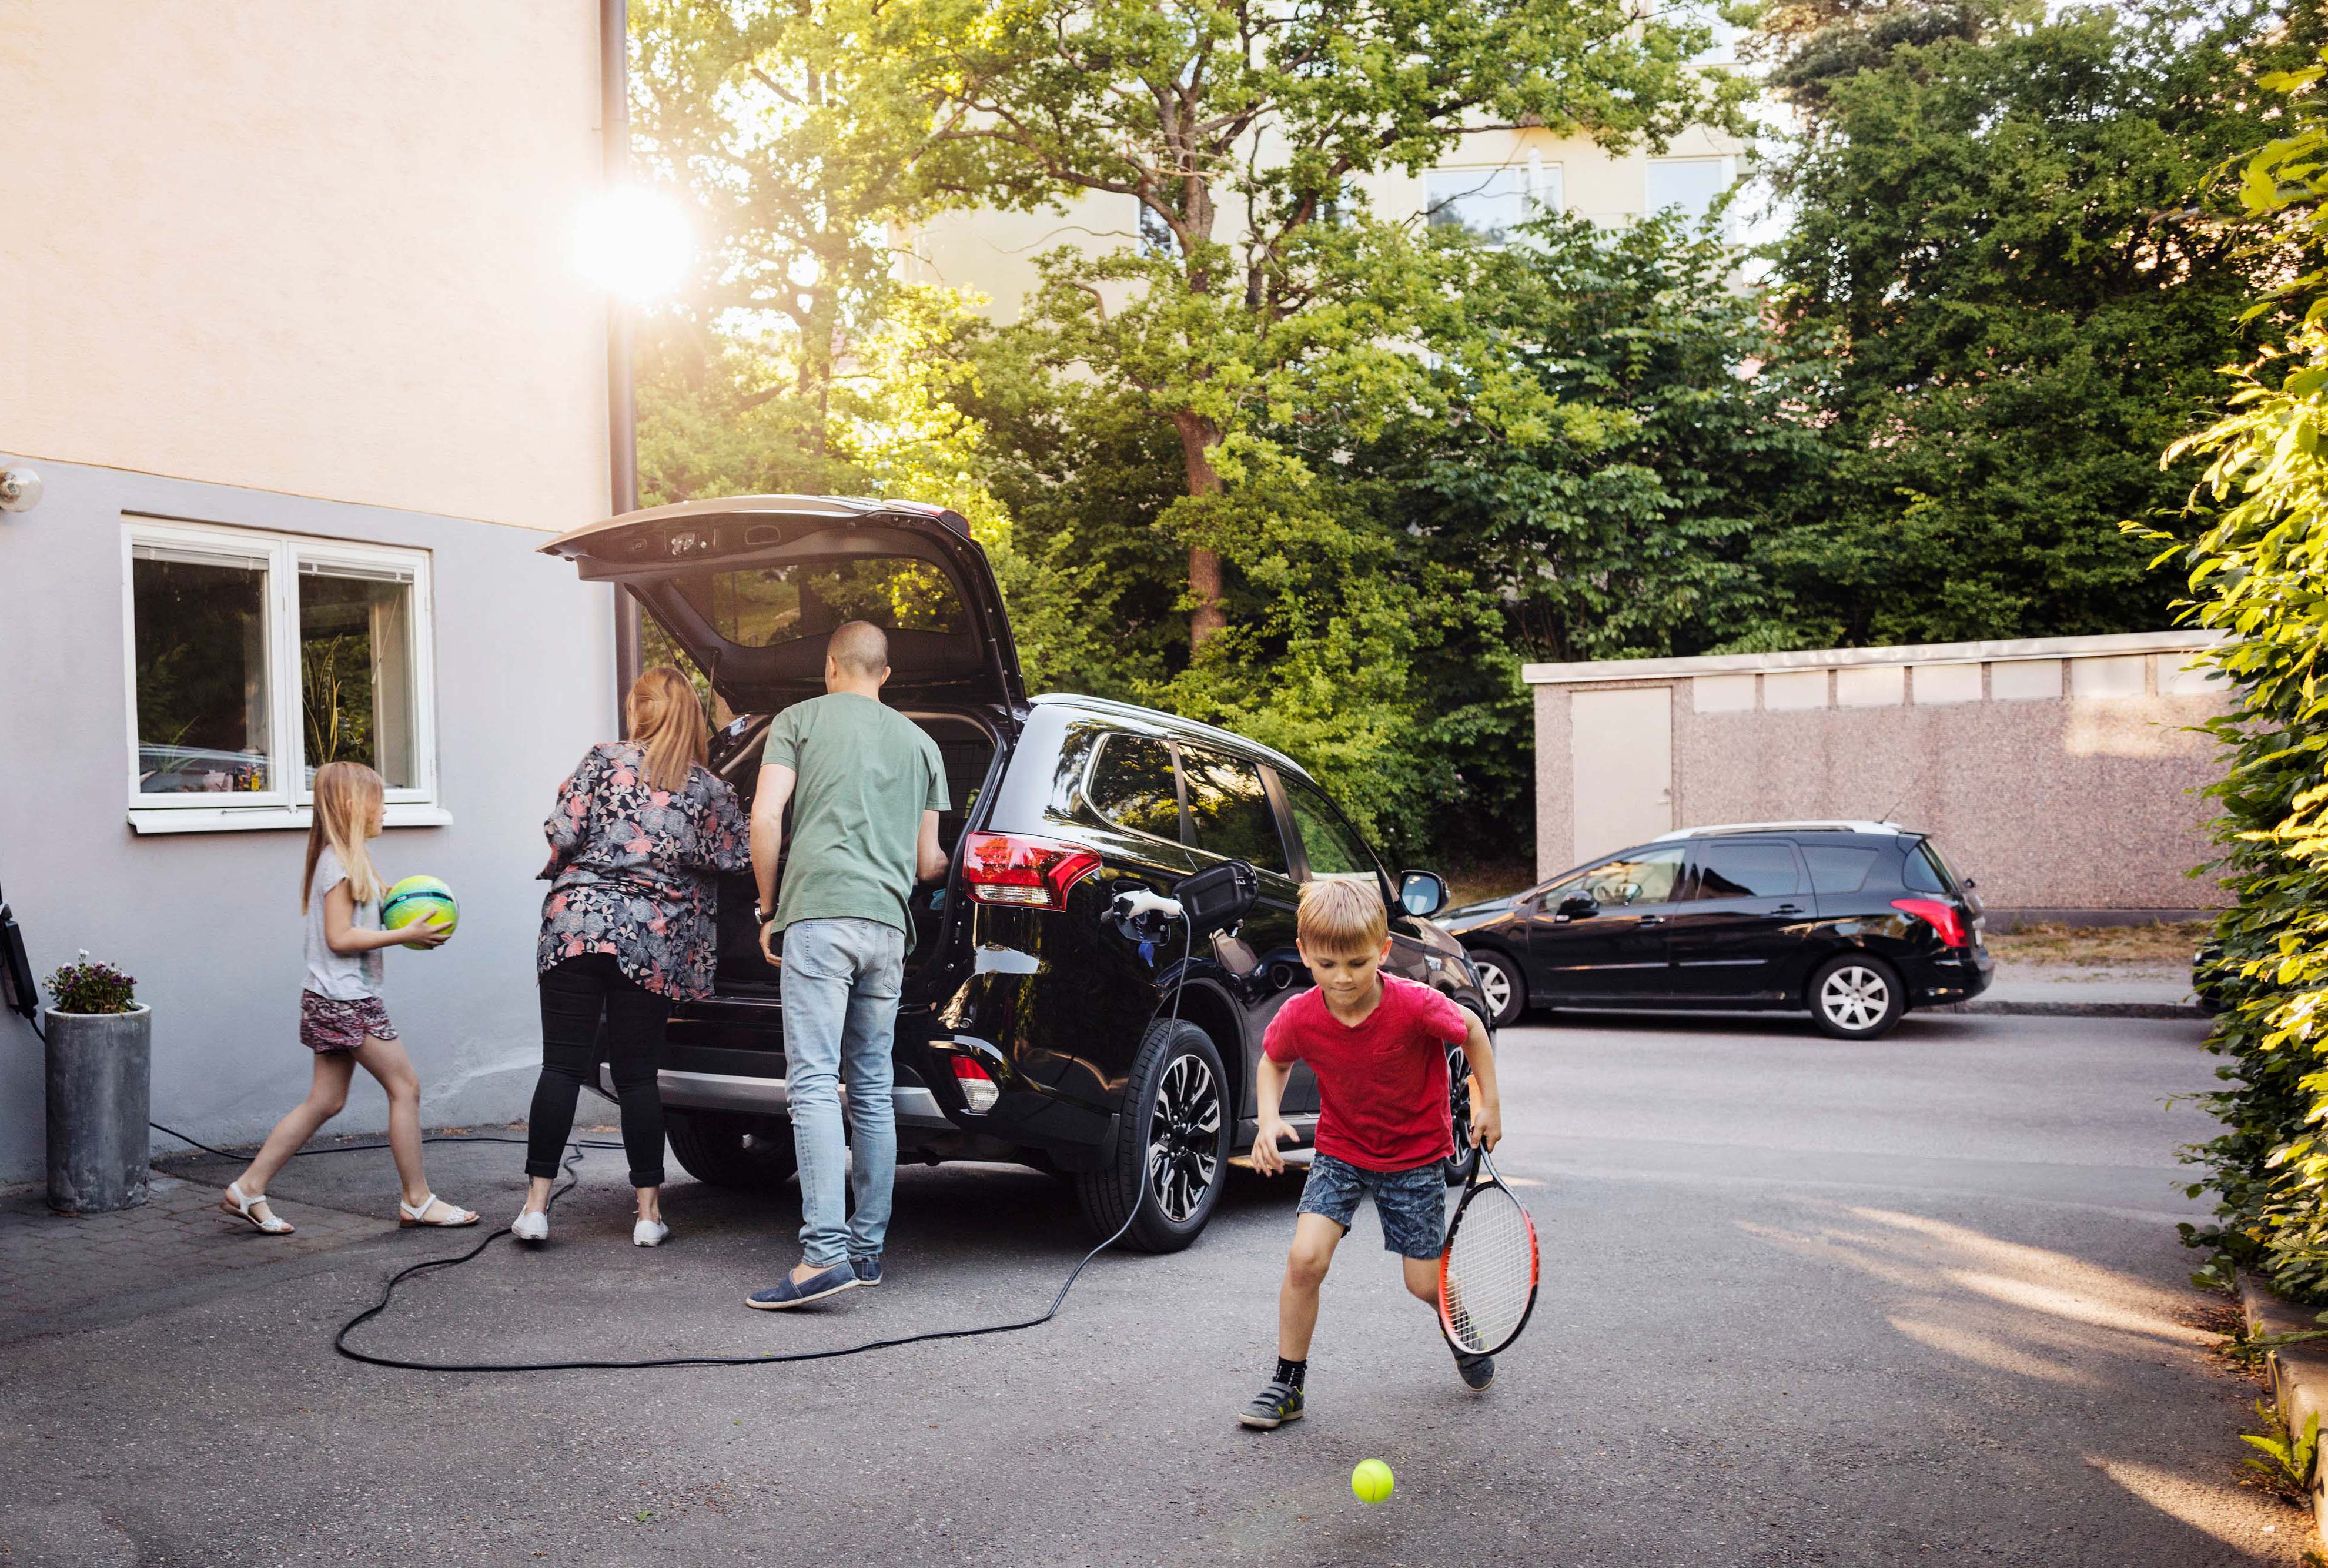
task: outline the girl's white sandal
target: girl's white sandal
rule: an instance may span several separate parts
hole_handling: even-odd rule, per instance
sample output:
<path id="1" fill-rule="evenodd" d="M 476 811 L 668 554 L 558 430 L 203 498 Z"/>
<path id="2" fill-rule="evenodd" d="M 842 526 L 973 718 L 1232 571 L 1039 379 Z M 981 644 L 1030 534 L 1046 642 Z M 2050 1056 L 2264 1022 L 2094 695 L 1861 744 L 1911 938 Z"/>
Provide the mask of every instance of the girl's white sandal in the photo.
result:
<path id="1" fill-rule="evenodd" d="M 455 1228 L 475 1225 L 480 1217 L 476 1214 L 446 1203 L 431 1192 L 418 1205 L 406 1204 L 399 1200 L 399 1226 L 404 1227 Z M 453 1217 L 432 1220 L 427 1217 L 429 1208 L 441 1204 Z"/>
<path id="2" fill-rule="evenodd" d="M 237 1182 L 229 1184 L 219 1207 L 223 1211 L 239 1216 L 266 1235 L 293 1235 L 296 1227 L 269 1212 L 263 1216 L 254 1211 L 268 1203 L 264 1194 L 246 1198 Z"/>

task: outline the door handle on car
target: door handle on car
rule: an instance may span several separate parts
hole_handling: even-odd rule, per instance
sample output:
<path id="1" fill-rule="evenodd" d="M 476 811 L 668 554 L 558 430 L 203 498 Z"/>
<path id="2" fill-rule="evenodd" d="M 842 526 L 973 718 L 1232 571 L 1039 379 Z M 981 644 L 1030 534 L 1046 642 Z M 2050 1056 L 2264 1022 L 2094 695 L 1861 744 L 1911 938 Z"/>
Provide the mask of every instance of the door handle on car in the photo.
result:
<path id="1" fill-rule="evenodd" d="M 1638 917 L 1639 924 L 1644 926 L 1652 925 L 1657 925 L 1666 923 L 1666 917 L 1659 915 L 1644 915 Z"/>
<path id="2" fill-rule="evenodd" d="M 1789 902 L 1776 906 L 1772 913 L 1783 915 L 1795 915 L 1807 913 L 1799 905 Z"/>

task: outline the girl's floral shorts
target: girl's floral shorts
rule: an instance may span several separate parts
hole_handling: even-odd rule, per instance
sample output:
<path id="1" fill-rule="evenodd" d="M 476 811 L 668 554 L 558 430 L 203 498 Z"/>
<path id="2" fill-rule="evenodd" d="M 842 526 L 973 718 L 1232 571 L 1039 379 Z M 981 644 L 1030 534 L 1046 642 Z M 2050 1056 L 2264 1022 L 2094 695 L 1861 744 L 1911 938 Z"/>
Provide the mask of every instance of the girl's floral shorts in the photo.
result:
<path id="1" fill-rule="evenodd" d="M 301 1042 L 316 1053 L 358 1050 L 367 1036 L 385 1041 L 399 1038 L 377 996 L 343 1000 L 327 998 L 310 991 L 302 991 L 300 1034 Z"/>

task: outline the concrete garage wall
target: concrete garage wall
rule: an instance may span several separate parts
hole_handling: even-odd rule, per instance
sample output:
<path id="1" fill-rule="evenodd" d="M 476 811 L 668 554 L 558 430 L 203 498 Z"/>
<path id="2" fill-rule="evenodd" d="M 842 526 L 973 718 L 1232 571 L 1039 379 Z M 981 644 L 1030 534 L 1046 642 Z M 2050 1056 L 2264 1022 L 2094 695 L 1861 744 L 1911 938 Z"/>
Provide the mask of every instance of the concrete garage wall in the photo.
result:
<path id="1" fill-rule="evenodd" d="M 1542 876 L 1621 847 L 1577 830 L 1611 812 L 1574 798 L 1580 780 L 1625 778 L 1628 800 L 1639 799 L 1638 767 L 1614 756 L 1603 767 L 1572 756 L 1570 715 L 1574 693 L 1618 687 L 1662 688 L 1671 697 L 1671 827 L 1801 818 L 1887 819 L 1931 832 L 1961 872 L 1977 878 L 1984 899 L 1998 912 L 2089 911 L 2127 915 L 2217 906 L 2219 890 L 2182 874 L 2211 855 L 2203 826 L 2212 812 L 2196 791 L 2218 776 L 2214 742 L 2189 728 L 2225 709 L 2221 690 L 2190 662 L 2212 634 L 2168 634 L 1527 667 L 1525 677 L 1536 687 L 1539 868 Z"/>
<path id="2" fill-rule="evenodd" d="M 425 1117 L 434 1124 L 520 1115 L 540 1058 L 532 965 L 545 851 L 540 827 L 558 784 L 588 744 L 609 737 L 614 711 L 609 591 L 579 583 L 570 564 L 534 553 L 545 535 L 521 529 L 41 460 L 47 497 L 30 512 L 0 515 L 0 728 L 10 754 L 0 782 L 0 887 L 17 914 L 40 976 L 83 948 L 129 969 L 155 1011 L 155 1117 L 211 1141 L 255 1140 L 304 1093 L 311 1068 L 295 1031 L 303 966 L 298 889 L 305 832 L 281 828 L 139 836 L 128 824 L 123 514 L 139 513 L 428 549 L 433 580 L 439 801 L 450 825 L 390 829 L 373 847 L 387 875 L 437 874 L 455 887 L 464 906 L 459 934 L 436 953 L 389 952 L 386 1000 L 425 1078 Z M 20 1019 L 0 1013 L 0 1183 L 36 1178 L 45 1158 L 42 1046 Z M 343 1127 L 373 1131 L 385 1126 L 385 1101 L 361 1073 Z"/>

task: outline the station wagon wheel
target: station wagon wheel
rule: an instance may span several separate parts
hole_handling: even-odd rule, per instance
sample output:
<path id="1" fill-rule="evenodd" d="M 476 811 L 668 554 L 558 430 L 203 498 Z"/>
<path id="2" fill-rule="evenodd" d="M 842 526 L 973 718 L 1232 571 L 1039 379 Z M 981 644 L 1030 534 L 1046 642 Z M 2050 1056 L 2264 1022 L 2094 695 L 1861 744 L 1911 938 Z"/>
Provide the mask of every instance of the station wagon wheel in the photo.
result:
<path id="1" fill-rule="evenodd" d="M 1168 1020 L 1150 1025 L 1128 1078 L 1113 1156 L 1099 1169 L 1073 1178 L 1086 1225 L 1099 1238 L 1113 1235 L 1131 1218 L 1125 1244 L 1151 1253 L 1178 1251 L 1190 1244 L 1207 1225 L 1225 1184 L 1233 1128 L 1220 1056 L 1204 1030 L 1190 1022 Z"/>
<path id="2" fill-rule="evenodd" d="M 1848 1039 L 1871 1039 L 1887 1033 L 1896 1024 L 1905 1007 L 1905 991 L 1898 973 L 1886 962 L 1865 953 L 1851 952 L 1830 960 L 1813 974 L 1807 989 L 1812 1012 L 1819 1028 L 1833 1037 Z"/>
<path id="3" fill-rule="evenodd" d="M 1524 976 L 1516 962 L 1497 952 L 1483 948 L 1469 953 L 1491 1027 L 1503 1028 L 1516 1021 L 1526 1005 L 1526 987 Z"/>

